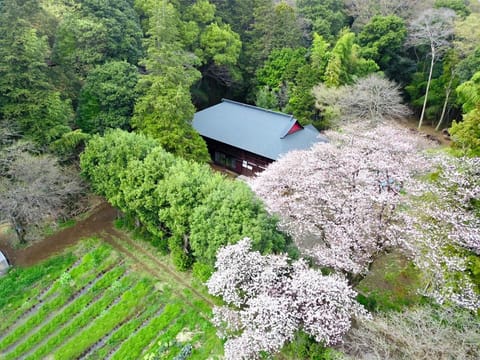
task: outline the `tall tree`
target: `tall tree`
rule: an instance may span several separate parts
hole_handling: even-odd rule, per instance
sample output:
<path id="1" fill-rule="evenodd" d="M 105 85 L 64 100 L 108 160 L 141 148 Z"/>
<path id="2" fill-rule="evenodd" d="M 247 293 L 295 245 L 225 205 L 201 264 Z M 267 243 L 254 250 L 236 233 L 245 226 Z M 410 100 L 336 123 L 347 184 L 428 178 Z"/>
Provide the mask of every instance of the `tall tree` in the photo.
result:
<path id="1" fill-rule="evenodd" d="M 361 77 L 378 70 L 378 65 L 372 60 L 367 60 L 361 57 L 359 47 L 355 42 L 356 37 L 354 33 L 346 29 L 341 34 L 330 54 L 324 76 L 324 81 L 327 86 L 337 87 L 338 86 L 352 83 L 357 77 Z"/>
<path id="2" fill-rule="evenodd" d="M 133 127 L 157 139 L 166 150 L 186 158 L 202 161 L 208 161 L 209 157 L 205 143 L 191 125 L 195 109 L 191 101 L 190 88 L 201 76 L 194 66 L 199 61 L 196 56 L 183 50 L 179 35 L 179 29 L 180 21 L 176 9 L 165 0 L 160 3 L 154 4 L 149 13 L 149 36 L 146 40 L 147 56 L 143 63 L 148 73 L 140 78 L 138 85 L 140 96 L 135 106 L 132 122 Z"/>
<path id="3" fill-rule="evenodd" d="M 425 114 L 432 75 L 435 62 L 444 54 L 446 49 L 450 42 L 453 31 L 453 21 L 455 17 L 455 13 L 451 10 L 447 9 L 442 9 L 434 10 L 430 9 L 425 11 L 409 25 L 409 36 L 408 41 L 409 45 L 417 47 L 427 46 L 429 50 L 427 53 L 430 58 L 429 72 L 422 109 L 419 121 L 418 128 L 422 126 Z"/>
<path id="4" fill-rule="evenodd" d="M 76 124 L 84 131 L 88 133 L 102 133 L 108 128 L 118 128 L 129 129 L 130 125 L 130 119 L 133 113 L 134 103 L 137 96 L 135 89 L 138 79 L 138 75 L 137 68 L 124 61 L 112 61 L 98 66 L 90 72 L 80 93 L 77 114 Z"/>
<path id="5" fill-rule="evenodd" d="M 299 12 L 308 22 L 312 32 L 319 34 L 330 41 L 335 38 L 342 28 L 347 25 L 347 19 L 342 2 L 334 0 L 324 0 L 320 1 L 316 0 L 297 0 L 296 3 Z"/>
<path id="6" fill-rule="evenodd" d="M 358 35 L 358 42 L 361 47 L 360 52 L 365 58 L 374 60 L 379 66 L 381 70 L 385 72 L 388 77 L 398 81 L 404 74 L 406 69 L 401 66 L 405 61 L 402 55 L 403 46 L 407 36 L 406 26 L 404 20 L 394 15 L 388 16 L 376 16 L 372 18 L 370 22 L 366 24 Z"/>
<path id="7" fill-rule="evenodd" d="M 141 40 L 143 35 L 138 16 L 133 7 L 133 2 L 129 0 L 106 0 L 102 1 L 90 0 L 81 1 L 75 0 L 75 3 L 79 5 L 69 12 L 62 20 L 57 30 L 54 48 L 54 61 L 72 70 L 83 79 L 94 66 L 109 60 L 125 60 L 133 64 L 137 63 L 142 54 L 142 47 Z"/>
<path id="8" fill-rule="evenodd" d="M 333 132 L 326 133 L 331 142 L 317 144 L 311 150 L 291 152 L 278 161 L 272 164 L 252 182 L 252 188 L 266 203 L 269 210 L 281 216 L 281 228 L 291 235 L 300 250 L 314 258 L 318 265 L 331 268 L 351 274 L 365 274 L 376 255 L 383 250 L 397 238 L 394 229 L 396 214 L 395 210 L 402 200 L 407 180 L 417 171 L 428 169 L 428 162 L 421 158 L 420 152 L 427 144 L 423 139 L 393 126 L 384 125 L 370 130 L 351 126 L 340 134 Z"/>
<path id="9" fill-rule="evenodd" d="M 5 0 L 2 5 L 2 10 L 0 14 L 0 118 L 3 126 L 16 128 L 20 134 L 27 136 L 39 143 L 45 145 L 69 130 L 68 124 L 72 115 L 71 104 L 61 99 L 60 95 L 51 85 L 47 76 L 47 67 L 46 60 L 50 54 L 46 37 L 39 34 L 26 17 L 39 11 L 38 4 L 34 1 Z"/>
<path id="10" fill-rule="evenodd" d="M 249 33 L 250 41 L 245 42 L 245 55 L 248 59 L 248 64 L 246 70 L 252 76 L 263 64 L 273 50 L 279 50 L 283 48 L 290 48 L 294 49 L 303 45 L 303 34 L 301 30 L 297 15 L 292 7 L 284 1 L 275 5 L 271 0 L 257 0 L 253 9 L 254 19 Z"/>

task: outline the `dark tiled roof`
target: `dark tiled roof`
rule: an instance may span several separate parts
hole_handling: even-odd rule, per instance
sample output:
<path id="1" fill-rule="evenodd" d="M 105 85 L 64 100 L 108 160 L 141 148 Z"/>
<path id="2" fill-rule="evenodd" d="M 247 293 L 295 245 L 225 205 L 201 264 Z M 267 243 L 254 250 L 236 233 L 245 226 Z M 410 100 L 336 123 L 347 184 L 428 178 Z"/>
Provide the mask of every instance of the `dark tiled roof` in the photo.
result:
<path id="1" fill-rule="evenodd" d="M 327 142 L 326 138 L 321 136 L 313 126 L 308 126 L 289 135 L 289 131 L 297 121 L 290 115 L 232 101 L 223 99 L 221 103 L 205 109 L 196 113 L 193 120 L 193 127 L 203 136 L 265 157 L 276 161 L 281 155 L 293 150 L 309 149 L 315 142 Z"/>

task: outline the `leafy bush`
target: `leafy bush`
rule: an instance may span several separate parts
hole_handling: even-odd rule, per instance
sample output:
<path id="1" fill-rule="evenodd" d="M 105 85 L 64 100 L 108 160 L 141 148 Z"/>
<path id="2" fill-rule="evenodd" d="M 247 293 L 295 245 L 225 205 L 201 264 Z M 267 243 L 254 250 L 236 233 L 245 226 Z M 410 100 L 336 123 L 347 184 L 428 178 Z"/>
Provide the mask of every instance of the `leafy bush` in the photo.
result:
<path id="1" fill-rule="evenodd" d="M 96 191 L 124 213 L 126 218 L 120 223 L 135 224 L 143 237 L 149 237 L 157 246 L 170 251 L 175 265 L 182 270 L 190 268 L 195 261 L 213 265 L 216 252 L 219 247 L 230 242 L 235 242 L 246 236 L 253 236 L 255 249 L 264 252 L 274 252 L 286 250 L 287 241 L 276 229 L 276 219 L 269 216 L 262 203 L 256 199 L 252 191 L 243 183 L 226 179 L 215 173 L 207 166 L 177 158 L 163 150 L 156 142 L 141 135 L 115 130 L 109 132 L 103 137 L 96 136 L 91 139 L 81 157 L 82 172 Z"/>

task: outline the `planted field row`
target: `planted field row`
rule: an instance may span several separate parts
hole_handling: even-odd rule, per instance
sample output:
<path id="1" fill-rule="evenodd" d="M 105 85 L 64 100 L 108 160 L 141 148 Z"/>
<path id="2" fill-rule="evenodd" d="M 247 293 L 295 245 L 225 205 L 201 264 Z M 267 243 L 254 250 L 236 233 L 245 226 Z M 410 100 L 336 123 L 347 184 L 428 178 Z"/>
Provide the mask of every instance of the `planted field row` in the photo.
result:
<path id="1" fill-rule="evenodd" d="M 30 313 L 40 306 L 53 285 L 51 280 L 59 277 L 62 273 L 67 272 L 74 266 L 79 264 L 78 259 L 76 263 L 74 255 L 70 253 L 65 255 L 54 258 L 41 265 L 23 269 L 23 268 L 14 269 L 10 272 L 8 277 L 2 279 L 0 283 L 0 292 L 3 296 L 0 299 L 0 310 L 2 313 L 2 320 L 0 324 L 0 341 L 4 336 L 12 324 L 17 323 Z"/>
<path id="2" fill-rule="evenodd" d="M 47 293 L 46 296 L 52 295 L 49 301 L 45 302 L 44 305 L 30 315 L 26 321 L 20 326 L 12 327 L 11 331 L 0 342 L 0 349 L 4 349 L 3 352 L 8 352 L 14 344 L 27 338 L 26 336 L 58 311 L 62 311 L 63 307 L 77 297 L 97 279 L 102 276 L 105 269 L 114 265 L 114 260 L 109 256 L 111 251 L 108 247 L 104 246 L 96 248 L 90 253 L 84 256 L 80 265 L 74 268 L 69 272 L 61 275 Z M 96 261 L 97 258 L 105 261 Z"/>
<path id="3" fill-rule="evenodd" d="M 197 296 L 193 289 L 187 288 L 176 282 L 177 277 L 170 277 L 158 263 L 131 247 L 125 250 L 122 246 L 127 240 L 114 244 L 117 250 L 113 250 L 110 246 L 97 240 L 88 242 L 82 253 L 75 249 L 68 261 L 62 260 L 53 274 L 21 286 L 23 292 L 30 294 L 28 312 L 23 316 L 19 316 L 20 304 L 7 313 L 6 320 L 10 322 L 0 343 L 0 358 L 4 360 L 70 359 L 141 359 L 153 353 L 162 354 L 162 358 L 173 358 L 182 351 L 191 352 L 191 358 L 214 358 L 221 354 L 222 346 L 209 321 L 210 305 Z M 160 344 L 173 344 L 169 347 L 160 350 Z M 182 333 L 193 333 L 185 338 L 181 338 Z M 141 262 L 144 258 L 150 260 L 148 264 Z M 5 293 L 14 293 L 11 288 Z"/>
<path id="4" fill-rule="evenodd" d="M 125 269 L 121 267 L 117 267 L 106 273 L 83 294 L 77 297 L 60 311 L 48 321 L 43 324 L 43 326 L 39 326 L 28 340 L 16 347 L 15 350 L 8 354 L 4 359 L 16 359 L 27 350 L 31 349 L 37 344 L 46 339 L 68 322 L 84 310 L 89 307 L 92 302 L 98 297 L 102 295 L 105 290 L 110 286 L 113 280 L 114 281 L 124 274 Z"/>

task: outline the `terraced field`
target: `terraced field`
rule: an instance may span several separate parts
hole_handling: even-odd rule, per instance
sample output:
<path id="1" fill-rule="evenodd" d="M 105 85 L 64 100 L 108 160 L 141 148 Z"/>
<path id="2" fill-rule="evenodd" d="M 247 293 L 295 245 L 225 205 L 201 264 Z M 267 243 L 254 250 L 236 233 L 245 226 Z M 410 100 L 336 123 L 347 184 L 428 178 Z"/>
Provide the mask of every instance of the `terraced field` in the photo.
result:
<path id="1" fill-rule="evenodd" d="M 221 356 L 222 344 L 215 334 L 215 330 L 208 320 L 211 314 L 211 300 L 199 290 L 192 287 L 188 280 L 173 270 L 149 251 L 141 247 L 121 234 L 114 231 L 103 235 L 103 241 L 92 239 L 81 242 L 67 253 L 30 268 L 16 268 L 0 281 L 0 359 L 174 359 L 189 353 L 188 359 L 215 359 Z"/>

